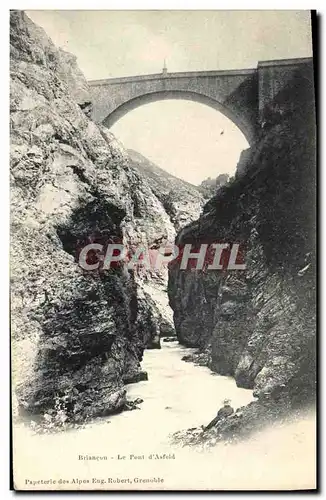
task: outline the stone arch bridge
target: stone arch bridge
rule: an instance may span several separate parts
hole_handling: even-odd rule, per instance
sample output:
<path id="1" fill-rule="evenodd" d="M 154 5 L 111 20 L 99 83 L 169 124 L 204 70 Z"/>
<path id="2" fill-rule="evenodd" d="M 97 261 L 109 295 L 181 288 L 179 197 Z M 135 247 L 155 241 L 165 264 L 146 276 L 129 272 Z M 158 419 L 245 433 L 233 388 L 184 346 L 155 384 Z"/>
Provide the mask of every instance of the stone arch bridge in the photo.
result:
<path id="1" fill-rule="evenodd" d="M 93 120 L 102 123 L 109 128 L 120 118 L 133 109 L 147 103 L 167 99 L 182 99 L 191 100 L 208 105 L 220 111 L 234 122 L 244 134 L 249 143 L 253 143 L 261 122 L 265 107 L 288 82 L 295 77 L 299 86 L 302 79 L 313 80 L 313 73 L 312 58 L 301 58 L 299 59 L 263 61 L 258 63 L 257 68 L 251 69 L 168 73 L 164 66 L 162 73 L 157 74 L 95 80 L 89 82 L 91 90 L 93 109 Z"/>

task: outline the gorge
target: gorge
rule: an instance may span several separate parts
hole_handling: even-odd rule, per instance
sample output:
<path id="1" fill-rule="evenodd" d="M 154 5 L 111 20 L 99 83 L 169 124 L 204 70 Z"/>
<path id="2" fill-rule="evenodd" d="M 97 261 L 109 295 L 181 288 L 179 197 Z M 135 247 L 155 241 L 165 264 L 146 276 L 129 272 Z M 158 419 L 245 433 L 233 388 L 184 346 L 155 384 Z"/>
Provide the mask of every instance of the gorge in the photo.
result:
<path id="1" fill-rule="evenodd" d="M 163 171 L 136 152 L 126 150 L 107 128 L 91 120 L 92 98 L 88 85 L 73 56 L 55 47 L 47 35 L 22 12 L 12 10 L 10 18 L 11 58 L 11 239 L 12 347 L 14 410 L 17 419 L 26 414 L 53 430 L 70 424 L 91 425 L 96 416 L 101 427 L 112 420 L 112 428 L 128 420 L 127 440 L 139 432 L 155 434 L 155 428 L 149 431 L 149 422 L 163 413 L 166 424 L 160 436 L 177 432 L 176 441 L 188 444 L 209 441 L 210 446 L 235 435 L 250 423 L 250 431 L 260 421 L 313 404 L 316 391 L 315 234 L 315 118 L 312 80 L 292 78 L 263 111 L 259 133 L 249 149 L 242 154 L 235 176 L 219 187 L 215 195 L 208 200 L 200 189 Z M 129 247 L 142 243 L 153 249 L 163 244 L 196 244 L 223 241 L 245 244 L 246 270 L 201 271 L 196 269 L 182 270 L 173 262 L 169 265 L 168 296 L 174 319 L 167 303 L 167 273 L 136 273 L 119 267 L 105 271 L 84 272 L 78 265 L 78 251 L 89 242 L 106 243 L 114 236 Z M 198 435 L 198 427 L 207 423 L 230 392 L 236 412 L 206 436 Z M 165 397 L 172 393 L 172 405 L 177 405 L 179 388 L 185 408 L 178 407 L 177 414 L 164 407 L 159 393 L 165 386 L 145 385 L 163 371 L 167 383 Z M 119 413 L 130 408 L 128 397 L 144 400 L 144 410 Z M 161 338 L 175 336 L 179 342 L 162 343 Z M 189 365 L 180 359 L 182 354 L 200 366 Z M 154 414 L 149 416 L 152 401 Z"/>

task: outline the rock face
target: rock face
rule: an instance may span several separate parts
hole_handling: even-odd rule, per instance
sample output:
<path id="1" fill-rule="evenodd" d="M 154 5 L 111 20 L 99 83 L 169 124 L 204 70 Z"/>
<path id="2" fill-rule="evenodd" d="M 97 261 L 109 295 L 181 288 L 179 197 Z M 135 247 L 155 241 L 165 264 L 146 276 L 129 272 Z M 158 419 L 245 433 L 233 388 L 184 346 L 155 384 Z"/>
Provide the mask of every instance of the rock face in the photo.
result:
<path id="1" fill-rule="evenodd" d="M 140 366 L 144 347 L 159 344 L 156 312 L 140 287 L 141 279 L 132 271 L 127 272 L 121 267 L 103 271 L 85 272 L 78 264 L 78 251 L 89 242 L 105 243 L 106 238 L 115 237 L 129 246 L 144 242 L 150 246 L 174 240 L 175 230 L 161 203 L 133 167 L 125 150 L 105 128 L 95 125 L 89 118 L 90 102 L 87 83 L 77 66 L 74 57 L 56 48 L 43 30 L 33 24 L 23 12 L 12 11 L 10 22 L 11 62 L 11 238 L 12 347 L 13 357 L 13 385 L 19 405 L 29 411 L 53 414 L 59 409 L 68 420 L 78 421 L 119 410 L 125 406 L 124 383 L 146 378 Z"/>
<path id="2" fill-rule="evenodd" d="M 246 270 L 222 271 L 180 270 L 177 261 L 170 265 L 169 288 L 170 304 L 174 311 L 174 320 L 178 338 L 185 345 L 199 347 L 201 359 L 213 370 L 221 374 L 234 376 L 239 387 L 254 388 L 254 393 L 259 399 L 270 398 L 277 400 L 285 393 L 300 405 L 315 393 L 315 241 L 315 209 L 313 205 L 315 194 L 315 124 L 313 90 L 308 84 L 293 82 L 275 98 L 274 104 L 266 112 L 261 138 L 242 157 L 235 179 L 219 189 L 218 194 L 207 203 L 200 218 L 180 231 L 176 240 L 179 245 L 187 243 L 240 242 L 244 247 Z M 279 101 L 289 103 L 289 109 L 280 113 Z"/>
<path id="3" fill-rule="evenodd" d="M 175 228 L 177 232 L 188 223 L 196 219 L 201 212 L 204 202 L 204 197 L 202 191 L 195 186 L 170 174 L 153 163 L 139 153 L 133 150 L 128 150 L 130 156 L 133 163 L 143 178 L 147 181 L 156 197 L 160 200 L 163 206 Z"/>
<path id="4" fill-rule="evenodd" d="M 169 234 L 170 238 L 169 242 L 172 244 L 175 238 L 176 232 L 190 222 L 196 219 L 201 212 L 204 204 L 204 197 L 200 189 L 193 185 L 170 174 L 156 165 L 141 154 L 129 148 L 128 152 L 133 168 L 139 173 L 144 183 L 149 186 L 151 190 L 160 202 L 162 207 L 169 219 L 169 223 L 165 222 L 168 226 L 172 224 L 173 229 Z M 166 293 L 168 274 L 167 269 L 163 269 L 155 273 L 149 273 L 141 280 L 140 285 L 144 299 L 147 304 L 151 303 L 151 312 L 150 329 L 153 333 L 148 342 L 148 347 L 159 347 L 159 336 L 175 337 L 175 331 L 170 306 L 169 308 Z M 162 244 L 158 239 L 157 244 Z"/>
<path id="5" fill-rule="evenodd" d="M 229 180 L 229 175 L 227 174 L 220 174 L 215 178 L 213 178 L 209 177 L 201 182 L 202 183 L 198 186 L 205 195 L 205 197 L 210 198 L 215 195 L 220 186 L 222 186 L 228 182 Z"/>

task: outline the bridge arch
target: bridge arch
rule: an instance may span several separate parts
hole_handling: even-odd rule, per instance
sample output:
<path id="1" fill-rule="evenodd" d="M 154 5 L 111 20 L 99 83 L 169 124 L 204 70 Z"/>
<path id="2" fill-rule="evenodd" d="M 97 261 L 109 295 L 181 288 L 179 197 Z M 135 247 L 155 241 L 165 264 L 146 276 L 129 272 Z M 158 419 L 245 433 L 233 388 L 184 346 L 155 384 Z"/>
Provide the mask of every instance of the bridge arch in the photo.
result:
<path id="1" fill-rule="evenodd" d="M 228 107 L 222 104 L 215 99 L 194 91 L 178 90 L 160 90 L 162 91 L 150 92 L 140 95 L 125 102 L 112 111 L 102 122 L 107 128 L 111 128 L 117 121 L 129 112 L 143 105 L 163 100 L 186 100 L 195 102 L 206 105 L 220 112 L 229 119 L 241 130 L 249 144 L 253 142 L 255 134 L 255 130 L 250 123 L 246 123 L 240 116 Z"/>
<path id="2" fill-rule="evenodd" d="M 205 104 L 219 111 L 231 120 L 239 128 L 246 138 L 250 145 L 254 142 L 261 125 L 266 108 L 281 90 L 285 88 L 295 75 L 299 78 L 306 77 L 313 81 L 313 67 L 311 58 L 290 59 L 292 60 L 262 61 L 258 63 L 257 68 L 247 69 L 169 73 L 166 71 L 160 74 L 142 75 L 89 81 L 90 95 L 93 107 L 91 116 L 95 122 L 103 123 L 110 128 L 120 118 L 131 110 L 144 104 L 166 99 L 181 99 L 194 101 Z"/>

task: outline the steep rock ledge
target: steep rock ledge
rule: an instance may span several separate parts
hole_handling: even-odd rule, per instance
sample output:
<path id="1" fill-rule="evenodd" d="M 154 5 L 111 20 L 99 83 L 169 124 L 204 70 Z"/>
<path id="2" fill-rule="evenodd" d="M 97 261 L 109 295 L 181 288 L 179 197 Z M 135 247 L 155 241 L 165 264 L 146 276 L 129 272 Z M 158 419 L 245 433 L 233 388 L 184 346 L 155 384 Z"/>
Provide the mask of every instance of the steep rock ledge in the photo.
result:
<path id="1" fill-rule="evenodd" d="M 124 383 L 144 378 L 140 365 L 144 348 L 157 342 L 157 320 L 156 313 L 139 288 L 139 279 L 132 271 L 126 272 L 120 268 L 104 272 L 85 272 L 78 265 L 78 249 L 91 240 L 101 242 L 107 236 L 116 236 L 129 245 L 145 242 L 149 245 L 172 240 L 175 233 L 168 216 L 146 182 L 142 180 L 131 164 L 127 153 L 109 132 L 89 119 L 90 102 L 87 82 L 76 65 L 74 57 L 56 48 L 43 31 L 21 11 L 12 11 L 10 16 L 11 76 L 10 118 L 11 124 L 11 275 L 13 387 L 19 407 L 31 412 L 55 415 L 60 410 L 68 420 L 82 421 L 86 418 L 117 411 L 125 405 Z"/>
<path id="2" fill-rule="evenodd" d="M 313 91 L 308 81 L 299 83 L 294 79 L 277 97 L 266 113 L 261 138 L 242 156 L 235 180 L 220 188 L 216 196 L 207 203 L 202 216 L 179 232 L 176 241 L 181 245 L 186 243 L 241 242 L 245 248 L 246 271 L 180 271 L 178 262 L 171 263 L 169 273 L 169 296 L 178 338 L 182 344 L 199 348 L 199 354 L 191 359 L 206 364 L 213 370 L 221 374 L 234 376 L 239 387 L 254 388 L 254 394 L 261 400 L 280 401 L 283 396 L 300 405 L 315 396 L 315 242 L 315 209 L 313 202 L 315 195 L 315 124 Z M 284 110 L 284 103 L 289 103 L 288 109 Z"/>

